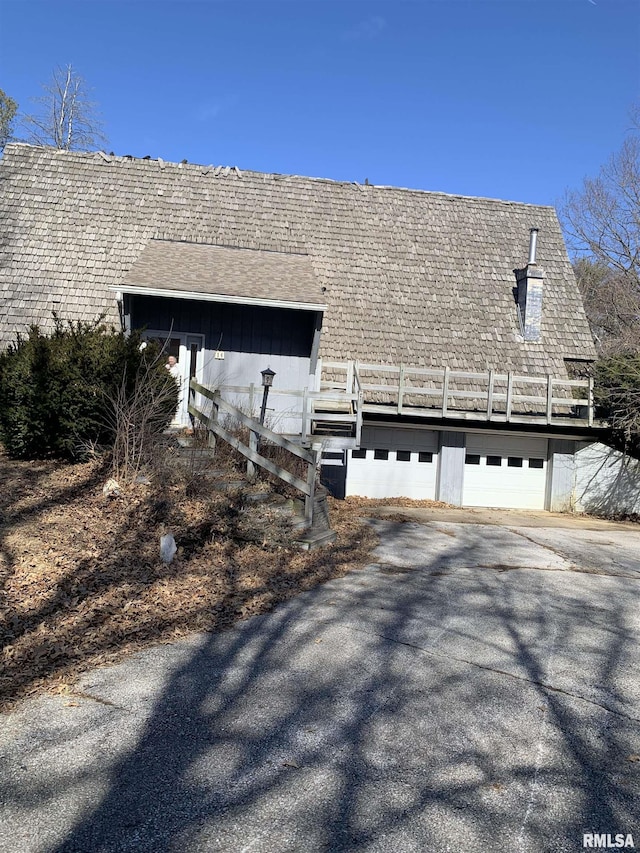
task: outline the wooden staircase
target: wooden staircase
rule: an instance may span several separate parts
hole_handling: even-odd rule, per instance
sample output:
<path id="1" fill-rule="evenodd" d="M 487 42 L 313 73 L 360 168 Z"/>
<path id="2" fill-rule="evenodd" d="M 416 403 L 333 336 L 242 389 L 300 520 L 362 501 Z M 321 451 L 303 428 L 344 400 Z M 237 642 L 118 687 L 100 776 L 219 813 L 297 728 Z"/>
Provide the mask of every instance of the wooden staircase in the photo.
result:
<path id="1" fill-rule="evenodd" d="M 199 409 L 192 399 L 188 407 L 189 413 L 205 427 L 211 435 L 223 440 L 247 459 L 247 477 L 250 482 L 255 478 L 255 465 L 260 467 L 297 489 L 304 497 L 303 532 L 296 540 L 300 547 L 310 549 L 333 542 L 337 535 L 330 528 L 326 491 L 317 481 L 322 445 L 314 443 L 310 449 L 274 432 L 223 399 L 219 391 L 214 391 L 203 386 L 193 379 L 190 384 L 190 390 L 212 402 L 212 414 L 207 414 Z M 260 441 L 282 448 L 308 465 L 306 480 L 260 453 Z M 245 443 L 231 427 L 229 420 L 239 427 L 249 429 L 249 444 Z M 223 425 L 220 414 L 225 413 L 226 418 Z"/>

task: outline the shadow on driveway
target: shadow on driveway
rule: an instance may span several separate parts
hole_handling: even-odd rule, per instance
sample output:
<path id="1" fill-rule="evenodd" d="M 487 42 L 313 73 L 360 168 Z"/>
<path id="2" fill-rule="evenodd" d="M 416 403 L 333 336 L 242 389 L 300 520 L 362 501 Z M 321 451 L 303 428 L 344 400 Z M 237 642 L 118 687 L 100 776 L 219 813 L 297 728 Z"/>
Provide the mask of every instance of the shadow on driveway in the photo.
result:
<path id="1" fill-rule="evenodd" d="M 383 543 L 378 564 L 314 590 L 231 631 L 146 651 L 118 666 L 98 671 L 83 681 L 77 708 L 52 698 L 25 705 L 14 722 L 12 765 L 3 768 L 4 833 L 19 849 L 73 853 L 201 851 L 574 851 L 582 849 L 582 832 L 632 833 L 639 846 L 640 764 L 632 760 L 640 752 L 639 601 L 637 580 L 576 574 L 560 561 L 552 564 L 545 548 L 502 528 L 448 523 L 420 525 L 375 521 Z M 0 841 L 0 851 L 18 850 Z"/>

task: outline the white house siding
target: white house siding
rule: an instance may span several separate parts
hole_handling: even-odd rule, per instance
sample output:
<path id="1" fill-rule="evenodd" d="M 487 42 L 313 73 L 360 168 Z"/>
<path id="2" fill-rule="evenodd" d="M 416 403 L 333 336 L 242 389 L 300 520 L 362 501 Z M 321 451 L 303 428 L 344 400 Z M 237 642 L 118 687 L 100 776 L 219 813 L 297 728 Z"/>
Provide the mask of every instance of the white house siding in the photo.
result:
<path id="1" fill-rule="evenodd" d="M 624 455 L 619 451 L 600 443 L 579 443 L 575 458 L 574 509 L 579 512 L 586 512 L 605 515 L 640 513 L 640 461 Z"/>

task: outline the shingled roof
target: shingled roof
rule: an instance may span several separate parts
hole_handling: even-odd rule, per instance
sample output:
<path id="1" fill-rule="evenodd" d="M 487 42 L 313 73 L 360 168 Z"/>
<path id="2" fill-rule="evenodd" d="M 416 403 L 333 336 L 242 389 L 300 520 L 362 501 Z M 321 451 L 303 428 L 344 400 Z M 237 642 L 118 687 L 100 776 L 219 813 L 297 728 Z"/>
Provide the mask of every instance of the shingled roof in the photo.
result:
<path id="1" fill-rule="evenodd" d="M 554 208 L 495 200 L 279 175 L 56 150 L 16 144 L 7 146 L 0 164 L 0 193 L 3 227 L 0 249 L 0 342 L 6 342 L 32 321 L 47 325 L 54 309 L 63 317 L 89 320 L 102 312 L 118 323 L 114 294 L 107 288 L 123 284 L 153 239 L 306 255 L 327 306 L 319 353 L 325 358 L 476 370 L 493 367 L 527 373 L 565 375 L 564 359 L 591 359 L 596 355 Z M 545 272 L 541 342 L 522 341 L 514 295 L 515 270 L 526 266 L 530 228 L 538 227 L 538 262 Z"/>
<path id="2" fill-rule="evenodd" d="M 211 299 L 322 310 L 325 301 L 308 256 L 288 253 L 249 249 L 231 248 L 179 241 L 151 240 L 124 279 L 121 289 L 125 292 L 161 292 L 166 295 Z"/>

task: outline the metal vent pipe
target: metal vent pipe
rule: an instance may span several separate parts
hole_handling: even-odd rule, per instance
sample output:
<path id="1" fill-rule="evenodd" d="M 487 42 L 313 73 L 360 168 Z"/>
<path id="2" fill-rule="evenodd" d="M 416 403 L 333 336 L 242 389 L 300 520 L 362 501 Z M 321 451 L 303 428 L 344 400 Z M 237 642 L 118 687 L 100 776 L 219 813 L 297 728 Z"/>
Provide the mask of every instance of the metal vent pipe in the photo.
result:
<path id="1" fill-rule="evenodd" d="M 530 235 L 529 255 L 528 264 L 535 264 L 536 262 L 537 242 L 538 232 L 538 228 L 530 228 Z"/>

